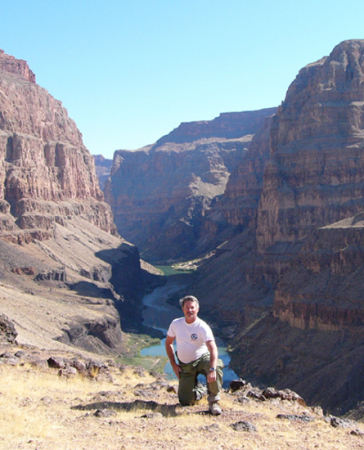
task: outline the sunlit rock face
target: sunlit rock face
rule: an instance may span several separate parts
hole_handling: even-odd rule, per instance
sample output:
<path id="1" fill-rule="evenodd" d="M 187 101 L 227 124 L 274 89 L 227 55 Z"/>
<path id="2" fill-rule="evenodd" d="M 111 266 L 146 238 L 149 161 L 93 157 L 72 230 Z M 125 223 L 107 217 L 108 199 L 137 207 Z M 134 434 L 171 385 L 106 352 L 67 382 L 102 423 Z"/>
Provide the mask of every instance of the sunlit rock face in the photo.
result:
<path id="1" fill-rule="evenodd" d="M 242 262 L 236 261 L 240 268 L 240 275 L 224 295 L 227 307 L 233 311 L 230 293 L 246 291 L 245 299 L 240 296 L 242 338 L 236 338 L 232 363 L 236 372 L 244 378 L 281 387 L 290 387 L 305 397 L 310 404 L 319 404 L 332 413 L 342 414 L 357 406 L 363 398 L 364 384 L 360 375 L 364 364 L 362 279 L 364 270 L 363 250 L 364 136 L 363 108 L 364 104 L 364 40 L 353 40 L 340 43 L 329 56 L 302 69 L 289 89 L 285 100 L 272 120 L 269 139 L 270 157 L 266 159 L 260 200 L 257 212 L 256 242 Z M 267 309 L 248 323 L 247 318 L 250 307 L 265 299 Z M 270 284 L 267 294 L 257 290 L 254 297 L 248 297 L 257 283 L 262 289 L 265 283 Z M 330 393 L 321 391 L 324 383 L 330 383 Z M 247 262 L 256 269 L 255 273 L 249 269 Z"/>
<path id="2" fill-rule="evenodd" d="M 11 294 L 2 294 L 2 308 L 21 330 L 26 330 L 24 341 L 43 346 L 36 327 L 41 323 L 48 330 L 53 329 L 49 336 L 65 344 L 103 353 L 120 353 L 123 349 L 121 323 L 124 332 L 130 329 L 134 331 L 142 329 L 141 302 L 145 286 L 154 283 L 153 269 L 140 261 L 138 249 L 124 240 L 118 235 L 110 207 L 104 200 L 95 171 L 94 158 L 84 146 L 81 134 L 76 125 L 69 117 L 66 109 L 44 89 L 36 84 L 34 75 L 25 61 L 19 60 L 0 51 L 0 278 L 2 290 L 5 285 L 16 290 Z M 25 309 L 20 300 L 30 291 L 38 298 L 33 300 L 34 308 Z M 48 312 L 42 314 L 43 309 L 35 306 L 43 302 Z M 52 303 L 48 301 L 51 290 Z"/>
<path id="3" fill-rule="evenodd" d="M 303 68 L 289 89 L 285 100 L 279 108 L 272 125 L 270 140 L 271 159 L 264 173 L 264 185 L 258 213 L 257 243 L 260 251 L 278 242 L 295 242 L 307 236 L 316 228 L 345 218 L 355 214 L 363 208 L 364 144 L 364 41 L 360 40 L 344 41 L 335 48 L 329 56 Z"/>
<path id="4" fill-rule="evenodd" d="M 103 199 L 95 172 L 94 160 L 82 142 L 82 136 L 75 123 L 68 117 L 67 110 L 44 89 L 35 83 L 35 77 L 25 61 L 18 60 L 2 52 L 0 56 L 0 183 L 0 230 L 2 239 L 14 242 L 19 241 L 29 241 L 34 237 L 44 239 L 52 235 L 52 226 L 56 223 L 64 222 L 68 216 L 81 215 L 102 229 L 112 233 L 116 232 L 110 209 Z"/>
<path id="5" fill-rule="evenodd" d="M 11 55 L 7 55 L 1 48 L 0 50 L 0 71 L 15 74 L 13 75 L 18 75 L 22 78 L 32 83 L 36 83 L 36 78 L 34 73 L 30 69 L 26 61 L 17 59 Z"/>

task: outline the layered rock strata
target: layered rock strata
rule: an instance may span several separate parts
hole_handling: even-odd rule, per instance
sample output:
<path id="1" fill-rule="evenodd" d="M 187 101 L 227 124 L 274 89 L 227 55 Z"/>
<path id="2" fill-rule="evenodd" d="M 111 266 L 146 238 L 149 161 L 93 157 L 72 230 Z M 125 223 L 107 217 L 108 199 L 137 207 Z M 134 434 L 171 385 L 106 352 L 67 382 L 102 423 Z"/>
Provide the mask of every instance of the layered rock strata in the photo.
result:
<path id="1" fill-rule="evenodd" d="M 83 144 L 81 134 L 61 103 L 35 83 L 35 77 L 26 63 L 0 52 L 0 251 L 1 255 L 0 272 L 1 309 L 16 325 L 19 343 L 43 346 L 50 345 L 49 340 L 59 340 L 65 345 L 80 346 L 89 351 L 120 353 L 124 348 L 120 323 L 135 330 L 141 322 L 141 299 L 145 285 L 154 281 L 150 268 L 141 264 L 138 249 L 118 236 L 109 205 L 104 202 L 95 171 L 94 159 Z M 26 304 L 34 304 L 30 309 Z"/>
<path id="2" fill-rule="evenodd" d="M 253 327 L 236 340 L 238 344 L 234 353 L 233 364 L 237 365 L 241 374 L 248 379 L 253 379 L 258 382 L 273 384 L 278 387 L 289 386 L 294 387 L 301 395 L 305 395 L 309 404 L 320 404 L 328 413 L 343 414 L 354 409 L 364 398 L 364 384 L 361 374 L 364 363 L 364 306 L 362 298 L 362 283 L 364 268 L 363 250 L 364 242 L 364 226 L 363 213 L 317 230 L 303 242 L 297 257 L 279 283 L 275 295 L 272 314 L 264 317 Z M 322 386 L 325 382 L 330 385 L 330 392 L 322 392 Z"/>
<path id="3" fill-rule="evenodd" d="M 105 199 L 112 207 L 119 232 L 139 247 L 144 258 L 154 261 L 161 261 L 193 258 L 210 247 L 211 232 L 214 227 L 216 237 L 221 225 L 213 218 L 209 221 L 211 225 L 210 229 L 205 217 L 215 199 L 223 194 L 231 172 L 246 153 L 252 137 L 267 116 L 276 109 L 272 108 L 260 111 L 225 114 L 209 122 L 194 122 L 182 125 L 168 135 L 160 139 L 156 144 L 134 152 L 120 150 L 115 153 L 111 177 L 105 184 Z"/>
<path id="4" fill-rule="evenodd" d="M 2 53 L 0 57 L 0 87 L 1 91 L 0 104 L 0 237 L 8 241 L 28 242 L 33 238 L 42 239 L 51 237 L 54 224 L 63 221 L 72 216 L 81 215 L 105 231 L 116 233 L 110 208 L 103 201 L 103 195 L 98 185 L 93 158 L 83 144 L 81 134 L 59 101 L 54 99 L 46 90 L 35 84 L 35 78 L 29 75 L 31 72 L 24 61 L 19 61 Z"/>
<path id="5" fill-rule="evenodd" d="M 224 292 L 226 305 L 232 304 L 237 291 L 246 293 L 245 299 L 240 296 L 242 313 L 234 322 L 238 324 L 233 359 L 234 368 L 241 376 L 261 382 L 294 389 L 311 403 L 321 403 L 327 411 L 346 412 L 364 398 L 364 386 L 359 375 L 364 364 L 363 329 L 363 305 L 361 294 L 363 233 L 362 232 L 364 149 L 363 97 L 364 41 L 344 41 L 327 57 L 302 69 L 289 89 L 285 100 L 272 120 L 270 135 L 270 159 L 266 160 L 261 194 L 257 211 L 255 239 L 242 259 L 234 259 L 240 268 L 239 277 Z M 266 301 L 266 310 L 247 320 L 249 309 Z M 329 383 L 335 395 L 323 396 L 321 388 L 324 383 Z M 219 301 L 217 313 L 224 308 L 224 301 Z M 216 254 L 214 265 L 222 256 Z"/>
<path id="6" fill-rule="evenodd" d="M 237 291 L 249 290 L 248 285 L 266 285 L 272 293 L 283 275 L 287 272 L 301 247 L 301 242 L 318 228 L 358 213 L 363 209 L 364 136 L 362 118 L 363 83 L 363 41 L 345 41 L 334 49 L 330 56 L 302 69 L 288 90 L 286 99 L 267 123 L 265 128 L 255 136 L 247 154 L 232 174 L 224 194 L 206 217 L 227 222 L 241 230 L 249 229 L 256 239 L 251 241 L 249 263 L 246 257 L 239 259 L 238 263 L 241 269 L 240 281 L 230 295 L 235 297 Z M 220 257 L 223 247 L 215 254 Z M 255 277 L 251 268 L 255 266 Z"/>
<path id="7" fill-rule="evenodd" d="M 286 98 L 273 120 L 271 135 L 271 160 L 264 173 L 264 185 L 258 213 L 257 242 L 261 251 L 277 242 L 295 242 L 307 236 L 318 227 L 340 220 L 358 213 L 363 208 L 364 144 L 363 120 L 364 104 L 364 92 L 363 88 L 364 74 L 363 53 L 364 41 L 355 40 L 344 42 L 337 46 L 329 56 L 302 69 L 288 90 Z"/>

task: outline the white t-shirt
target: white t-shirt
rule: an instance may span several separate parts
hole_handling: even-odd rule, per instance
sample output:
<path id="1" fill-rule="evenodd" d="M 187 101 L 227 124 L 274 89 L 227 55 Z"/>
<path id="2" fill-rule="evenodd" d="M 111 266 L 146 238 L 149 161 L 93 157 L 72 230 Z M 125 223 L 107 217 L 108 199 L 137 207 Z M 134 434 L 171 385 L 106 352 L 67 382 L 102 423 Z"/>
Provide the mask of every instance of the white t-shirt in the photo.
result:
<path id="1" fill-rule="evenodd" d="M 168 336 L 176 338 L 178 359 L 185 364 L 196 360 L 204 354 L 208 352 L 208 349 L 205 342 L 215 340 L 211 329 L 208 324 L 199 318 L 196 319 L 193 323 L 189 324 L 186 322 L 184 317 L 173 320 L 167 332 Z"/>

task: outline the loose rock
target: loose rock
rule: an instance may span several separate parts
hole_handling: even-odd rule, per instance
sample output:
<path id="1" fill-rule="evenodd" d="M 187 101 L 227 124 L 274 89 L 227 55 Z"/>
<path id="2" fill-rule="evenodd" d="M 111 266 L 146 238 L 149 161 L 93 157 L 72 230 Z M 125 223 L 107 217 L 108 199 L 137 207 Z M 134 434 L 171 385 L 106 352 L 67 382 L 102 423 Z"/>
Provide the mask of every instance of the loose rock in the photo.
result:
<path id="1" fill-rule="evenodd" d="M 243 421 L 239 421 L 231 425 L 232 428 L 236 431 L 255 432 L 257 431 L 256 427 L 252 424 L 248 422 Z"/>

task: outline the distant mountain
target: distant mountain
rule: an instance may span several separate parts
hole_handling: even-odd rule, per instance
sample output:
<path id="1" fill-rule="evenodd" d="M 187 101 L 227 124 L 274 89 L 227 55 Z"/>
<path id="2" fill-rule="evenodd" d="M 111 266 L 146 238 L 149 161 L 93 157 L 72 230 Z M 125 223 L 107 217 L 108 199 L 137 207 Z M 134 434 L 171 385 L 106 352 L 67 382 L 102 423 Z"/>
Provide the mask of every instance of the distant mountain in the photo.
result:
<path id="1" fill-rule="evenodd" d="M 275 113 L 278 108 L 274 107 L 254 111 L 232 112 L 222 113 L 217 117 L 212 120 L 188 122 L 183 122 L 178 127 L 168 134 L 164 136 L 157 141 L 158 146 L 168 142 L 171 143 L 183 143 L 196 141 L 200 139 L 216 138 L 233 139 L 240 138 L 247 135 L 255 134 L 261 127 L 266 117 Z"/>
<path id="2" fill-rule="evenodd" d="M 94 155 L 96 174 L 98 178 L 101 191 L 102 189 L 103 191 L 105 182 L 109 177 L 111 172 L 112 164 L 113 166 L 113 161 L 114 160 L 105 158 L 101 155 Z"/>
<path id="3" fill-rule="evenodd" d="M 125 238 L 137 245 L 145 259 L 152 262 L 193 258 L 201 254 L 207 249 L 217 245 L 219 241 L 205 243 L 204 219 L 214 201 L 224 193 L 230 174 L 247 152 L 252 138 L 262 125 L 267 117 L 275 112 L 276 108 L 263 109 L 265 110 L 236 113 L 226 113 L 211 121 L 183 123 L 169 134 L 158 140 L 156 144 L 131 152 L 124 150 L 116 151 L 110 178 L 105 183 L 104 192 L 106 201 L 111 205 L 118 230 Z"/>

